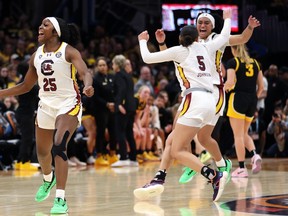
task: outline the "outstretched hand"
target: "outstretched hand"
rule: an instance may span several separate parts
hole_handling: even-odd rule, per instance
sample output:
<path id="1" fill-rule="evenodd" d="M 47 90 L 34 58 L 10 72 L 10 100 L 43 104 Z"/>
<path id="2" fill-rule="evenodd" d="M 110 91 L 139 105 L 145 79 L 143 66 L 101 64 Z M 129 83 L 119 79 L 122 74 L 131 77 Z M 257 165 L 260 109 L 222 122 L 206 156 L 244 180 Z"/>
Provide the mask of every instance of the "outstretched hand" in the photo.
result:
<path id="1" fill-rule="evenodd" d="M 142 32 L 138 35 L 138 40 L 141 41 L 139 40 L 144 40 L 148 41 L 149 39 L 149 35 L 147 30 L 146 30 Z"/>
<path id="2" fill-rule="evenodd" d="M 248 23 L 250 27 L 254 29 L 255 28 L 261 25 L 259 20 L 257 20 L 257 18 L 252 16 L 251 14 L 248 19 Z"/>

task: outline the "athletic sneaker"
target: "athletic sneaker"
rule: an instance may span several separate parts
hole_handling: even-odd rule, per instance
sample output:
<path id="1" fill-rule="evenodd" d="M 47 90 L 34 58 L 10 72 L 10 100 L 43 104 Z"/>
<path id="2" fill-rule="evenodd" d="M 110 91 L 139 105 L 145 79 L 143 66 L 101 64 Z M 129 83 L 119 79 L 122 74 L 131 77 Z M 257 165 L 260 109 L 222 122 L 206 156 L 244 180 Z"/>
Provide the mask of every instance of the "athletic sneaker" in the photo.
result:
<path id="1" fill-rule="evenodd" d="M 127 160 L 121 160 L 117 161 L 112 164 L 111 163 L 111 167 L 119 167 L 130 166 L 130 162 L 127 158 Z"/>
<path id="2" fill-rule="evenodd" d="M 262 159 L 259 154 L 255 154 L 251 159 L 252 169 L 252 174 L 256 174 L 260 172 L 261 171 L 261 167 Z"/>
<path id="3" fill-rule="evenodd" d="M 235 171 L 232 172 L 232 177 L 235 178 L 246 178 L 248 177 L 248 173 L 247 168 L 242 168 L 238 167 Z"/>
<path id="4" fill-rule="evenodd" d="M 226 171 L 222 172 L 220 172 L 216 171 L 216 173 L 215 177 L 211 180 L 210 179 L 209 183 L 212 183 L 213 191 L 214 189 L 213 197 L 213 201 L 218 201 L 222 194 L 224 190 L 228 176 L 228 173 Z"/>
<path id="5" fill-rule="evenodd" d="M 219 171 L 222 172 L 226 171 L 228 174 L 228 176 L 226 184 L 230 181 L 231 177 L 231 175 L 232 163 L 230 159 L 225 159 L 226 166 L 224 167 L 218 167 Z"/>
<path id="6" fill-rule="evenodd" d="M 43 200 L 47 199 L 50 194 L 50 192 L 53 187 L 56 183 L 56 177 L 54 173 L 53 172 L 53 177 L 51 182 L 50 182 L 43 180 L 43 183 L 39 188 L 37 192 L 35 197 L 35 201 L 40 202 L 45 201 Z"/>
<path id="7" fill-rule="evenodd" d="M 206 163 L 209 159 L 210 160 L 212 156 L 211 155 L 208 151 L 204 151 L 204 152 L 200 154 L 199 158 L 202 163 Z"/>
<path id="8" fill-rule="evenodd" d="M 145 200 L 150 198 L 155 197 L 161 194 L 164 190 L 164 185 L 163 187 L 164 181 L 162 180 L 153 180 L 148 184 L 147 184 L 140 188 L 134 190 L 134 196 L 139 199 L 141 200 Z"/>
<path id="9" fill-rule="evenodd" d="M 179 180 L 179 184 L 180 183 L 184 184 L 190 182 L 197 173 L 197 172 L 193 170 L 188 167 L 184 167 L 183 169 L 184 173 L 181 176 Z"/>
<path id="10" fill-rule="evenodd" d="M 68 212 L 68 207 L 66 201 L 66 199 L 62 200 L 64 199 L 57 197 L 54 200 L 54 204 L 50 211 L 51 214 L 64 214 Z"/>

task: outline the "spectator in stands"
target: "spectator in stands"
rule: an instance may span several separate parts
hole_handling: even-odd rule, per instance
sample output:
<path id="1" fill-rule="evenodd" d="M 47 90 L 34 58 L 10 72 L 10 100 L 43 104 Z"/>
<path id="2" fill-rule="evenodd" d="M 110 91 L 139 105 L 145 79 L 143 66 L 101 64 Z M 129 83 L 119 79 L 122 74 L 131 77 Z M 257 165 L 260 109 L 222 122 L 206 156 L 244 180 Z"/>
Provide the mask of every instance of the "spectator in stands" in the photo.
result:
<path id="1" fill-rule="evenodd" d="M 110 165 L 113 167 L 134 166 L 138 166 L 138 162 L 136 160 L 136 146 L 133 133 L 133 126 L 136 108 L 134 96 L 134 85 L 132 75 L 127 73 L 124 69 L 126 65 L 126 58 L 122 55 L 116 55 L 112 60 L 112 68 L 115 73 L 114 92 L 115 113 L 116 141 L 118 142 L 119 146 L 120 160 Z M 128 142 L 129 148 L 129 157 L 128 154 L 126 140 Z"/>
<path id="2" fill-rule="evenodd" d="M 136 83 L 134 87 L 134 93 L 137 93 L 140 87 L 144 85 L 148 86 L 152 95 L 154 95 L 154 89 L 151 83 L 151 70 L 149 66 L 145 65 L 141 67 L 140 71 L 140 75 L 139 79 Z"/>
<path id="3" fill-rule="evenodd" d="M 278 68 L 278 66 L 274 64 L 271 64 L 268 69 L 266 77 L 267 77 L 268 85 L 267 97 L 265 99 L 265 108 L 264 119 L 266 124 L 268 124 L 271 120 L 274 110 L 275 107 L 280 105 L 281 107 L 282 105 L 282 101 L 284 101 L 285 94 L 286 94 L 285 90 L 286 90 L 284 83 L 279 79 Z"/>
<path id="4" fill-rule="evenodd" d="M 272 116 L 272 119 L 268 126 L 267 131 L 269 134 L 273 134 L 274 137 L 276 142 L 268 149 L 267 150 L 267 156 L 274 157 L 287 157 L 288 155 L 288 119 L 286 115 L 285 115 L 280 107 L 276 107 Z"/>
<path id="5" fill-rule="evenodd" d="M 256 148 L 256 152 L 261 156 L 263 155 L 266 142 L 266 125 L 262 118 L 259 115 L 259 113 L 257 109 L 254 114 L 254 117 L 249 128 L 248 133 L 251 137 L 253 141 Z"/>
<path id="6" fill-rule="evenodd" d="M 3 66 L 0 71 L 0 88 L 3 89 L 9 88 L 11 86 L 15 85 L 15 82 L 8 77 L 8 67 L 4 66 Z"/>
<path id="7" fill-rule="evenodd" d="M 167 108 L 166 110 L 165 101 L 166 101 L 164 96 L 160 94 L 158 94 L 155 99 L 154 103 L 157 107 L 159 111 L 159 116 L 161 128 L 162 128 L 164 132 L 165 138 L 166 139 L 168 135 L 172 130 L 172 126 L 173 120 L 172 114 Z"/>
<path id="8" fill-rule="evenodd" d="M 20 142 L 19 151 L 17 159 L 17 163 L 15 165 L 15 169 L 24 170 L 38 170 L 38 168 L 30 163 L 32 160 L 32 154 L 35 144 L 35 132 L 34 134 L 35 126 L 35 116 L 38 104 L 38 86 L 34 85 L 32 89 L 28 92 L 22 95 L 18 96 L 19 105 L 16 111 L 16 117 L 21 137 Z M 23 62 L 18 65 L 17 71 L 22 75 L 22 79 L 19 82 L 23 81 L 29 66 L 28 67 L 28 62 Z"/>
<path id="9" fill-rule="evenodd" d="M 97 130 L 96 149 L 97 155 L 95 165 L 107 166 L 119 160 L 116 154 L 115 126 L 115 119 L 114 112 L 115 108 L 114 99 L 114 75 L 107 72 L 109 71 L 107 60 L 105 57 L 98 57 L 96 60 L 96 64 L 97 72 L 94 77 L 93 85 L 95 90 L 95 93 L 93 97 L 94 105 L 94 113 L 96 120 Z M 106 157 L 107 151 L 106 147 L 107 143 L 105 137 L 105 132 L 108 128 L 109 140 L 109 154 L 108 158 Z"/>

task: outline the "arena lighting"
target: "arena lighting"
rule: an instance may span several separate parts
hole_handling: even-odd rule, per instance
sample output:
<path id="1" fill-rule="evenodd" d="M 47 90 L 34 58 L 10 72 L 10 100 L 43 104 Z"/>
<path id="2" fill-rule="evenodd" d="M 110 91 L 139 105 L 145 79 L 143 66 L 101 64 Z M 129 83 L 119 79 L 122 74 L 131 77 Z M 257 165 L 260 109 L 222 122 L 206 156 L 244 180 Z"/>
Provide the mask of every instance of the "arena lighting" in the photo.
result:
<path id="1" fill-rule="evenodd" d="M 238 32 L 239 28 L 238 23 L 238 6 L 230 4 L 168 4 L 162 3 L 162 28 L 166 31 L 179 31 L 183 26 L 187 25 L 191 25 L 195 24 L 197 15 L 201 12 L 216 13 L 220 14 L 222 17 L 222 11 L 229 8 L 232 10 L 232 14 L 231 31 L 234 32 Z"/>

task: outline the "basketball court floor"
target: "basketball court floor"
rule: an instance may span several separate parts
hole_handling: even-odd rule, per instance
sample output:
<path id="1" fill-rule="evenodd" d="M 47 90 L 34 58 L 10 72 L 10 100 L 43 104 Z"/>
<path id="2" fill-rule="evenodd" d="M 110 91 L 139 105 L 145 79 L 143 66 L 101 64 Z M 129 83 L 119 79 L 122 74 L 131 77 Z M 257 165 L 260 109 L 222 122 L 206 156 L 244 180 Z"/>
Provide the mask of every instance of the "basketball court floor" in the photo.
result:
<path id="1" fill-rule="evenodd" d="M 288 159 L 263 159 L 263 169 L 258 175 L 252 175 L 249 165 L 249 178 L 233 179 L 228 183 L 222 196 L 217 203 L 212 201 L 212 187 L 202 175 L 196 175 L 191 182 L 183 185 L 178 183 L 178 179 L 182 173 L 182 165 L 175 163 L 169 171 L 166 179 L 165 190 L 161 196 L 148 200 L 143 201 L 135 199 L 132 191 L 136 188 L 142 186 L 150 180 L 156 172 L 160 162 L 151 162 L 143 164 L 139 168 L 135 167 L 117 168 L 88 166 L 83 168 L 69 168 L 69 175 L 66 192 L 66 197 L 69 208 L 69 215 L 74 216 L 87 216 L 91 215 L 108 216 L 191 216 L 251 216 L 274 215 L 288 215 Z M 0 171 L 0 215 L 18 216 L 48 216 L 52 206 L 55 193 L 55 188 L 53 188 L 48 199 L 40 203 L 34 202 L 34 196 L 42 180 L 42 176 L 40 172 L 14 171 Z M 237 167 L 237 162 L 233 160 L 233 169 Z"/>

